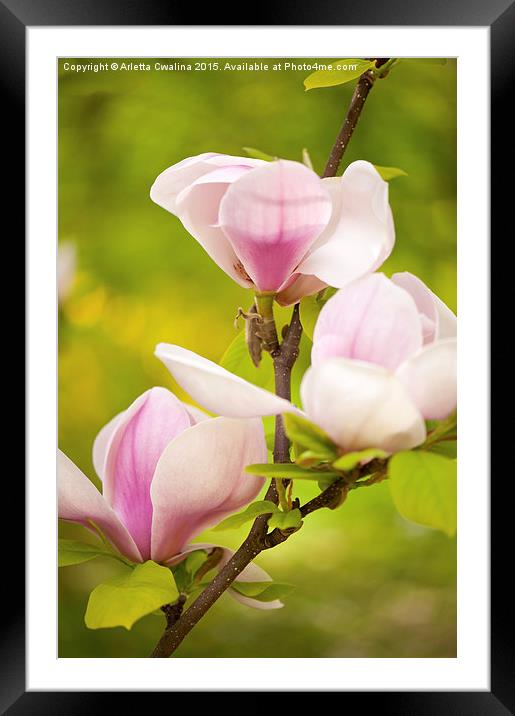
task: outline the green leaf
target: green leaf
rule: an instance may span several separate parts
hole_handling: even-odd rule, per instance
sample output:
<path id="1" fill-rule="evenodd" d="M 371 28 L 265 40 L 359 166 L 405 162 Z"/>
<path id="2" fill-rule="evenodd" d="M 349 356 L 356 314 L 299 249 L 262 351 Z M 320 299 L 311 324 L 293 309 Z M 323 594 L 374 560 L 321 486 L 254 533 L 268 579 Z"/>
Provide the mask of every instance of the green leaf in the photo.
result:
<path id="1" fill-rule="evenodd" d="M 327 288 L 314 295 L 303 297 L 300 302 L 300 318 L 304 331 L 308 337 L 312 340 L 315 327 L 318 316 L 322 308 L 329 299 L 337 290 L 332 288 Z"/>
<path id="2" fill-rule="evenodd" d="M 345 454 L 333 462 L 333 467 L 343 471 L 349 471 L 355 468 L 360 463 L 365 460 L 370 460 L 376 458 L 383 458 L 387 457 L 387 453 L 381 449 L 375 448 L 369 448 L 364 450 Z"/>
<path id="3" fill-rule="evenodd" d="M 234 581 L 230 587 L 243 596 L 258 600 L 264 602 L 268 602 L 283 598 L 291 593 L 295 588 L 293 584 L 283 583 L 269 581 L 265 582 L 248 582 Z"/>
<path id="4" fill-rule="evenodd" d="M 328 66 L 332 69 L 322 70 L 318 70 L 309 75 L 304 81 L 306 91 L 312 89 L 340 85 L 356 79 L 363 73 L 374 66 L 374 62 L 368 60 L 358 59 L 341 59 L 333 62 Z"/>
<path id="5" fill-rule="evenodd" d="M 215 531 L 221 531 L 225 530 L 236 529 L 248 522 L 263 514 L 270 514 L 275 512 L 279 509 L 273 502 L 265 500 L 261 501 L 257 501 L 249 505 L 243 512 L 233 515 L 232 515 L 225 519 L 214 528 Z"/>
<path id="6" fill-rule="evenodd" d="M 390 489 L 395 504 L 400 513 L 407 519 L 423 525 L 444 531 L 449 537 L 456 533 L 457 517 L 457 484 L 456 461 L 437 454 L 417 450 L 408 452 L 401 452 L 393 456 L 389 464 Z"/>
<path id="7" fill-rule="evenodd" d="M 310 468 L 323 462 L 327 459 L 327 455 L 315 452 L 315 451 L 308 450 L 300 453 L 298 457 L 296 458 L 295 463 L 300 466 L 304 468 Z"/>
<path id="8" fill-rule="evenodd" d="M 335 458 L 337 455 L 337 448 L 327 434 L 318 426 L 312 423 L 303 417 L 292 413 L 288 413 L 283 416 L 285 430 L 291 441 L 302 446 L 306 450 L 310 450 L 321 455 L 325 455 L 329 458 Z"/>
<path id="9" fill-rule="evenodd" d="M 302 153 L 302 161 L 309 169 L 314 170 L 313 164 L 308 150 L 307 148 L 303 148 Z"/>
<path id="10" fill-rule="evenodd" d="M 427 421 L 428 433 L 427 439 L 420 448 L 425 449 L 439 441 L 447 439 L 450 437 L 455 437 L 457 432 L 457 413 L 455 410 L 452 414 L 442 421 Z"/>
<path id="11" fill-rule="evenodd" d="M 245 331 L 241 330 L 235 337 L 223 355 L 220 361 L 220 365 L 227 370 L 260 387 L 274 391 L 274 372 L 272 359 L 268 353 L 263 353 L 262 360 L 259 368 L 255 367 L 250 357 L 245 337 Z"/>
<path id="12" fill-rule="evenodd" d="M 297 479 L 312 480 L 316 481 L 320 479 L 329 478 L 333 476 L 338 478 L 338 474 L 324 471 L 317 471 L 305 469 L 293 463 L 268 463 L 264 464 L 258 464 L 250 465 L 245 468 L 245 472 L 255 475 L 266 477 L 289 479 Z"/>
<path id="13" fill-rule="evenodd" d="M 407 172 L 399 168 L 395 167 L 389 167 L 374 165 L 375 168 L 381 176 L 383 180 L 388 181 L 401 176 L 408 176 Z"/>
<path id="14" fill-rule="evenodd" d="M 137 620 L 166 604 L 174 602 L 179 595 L 172 573 L 168 568 L 159 565 L 152 561 L 148 561 L 143 564 L 139 564 L 132 570 L 127 572 L 123 575 L 109 580 L 99 585 L 91 592 L 86 610 L 85 619 L 86 626 L 91 629 L 108 628 L 122 626 L 129 630 Z"/>
<path id="15" fill-rule="evenodd" d="M 209 555 L 205 550 L 197 550 L 189 554 L 189 555 L 177 565 L 171 567 L 177 588 L 181 593 L 190 593 L 193 585 L 195 576 L 197 572 L 207 560 Z"/>
<path id="16" fill-rule="evenodd" d="M 277 159 L 277 157 L 269 155 L 265 153 L 258 149 L 250 147 L 243 147 L 243 149 L 249 157 L 266 161 L 273 161 Z"/>
<path id="17" fill-rule="evenodd" d="M 118 558 L 115 554 L 102 545 L 97 546 L 70 539 L 58 539 L 58 567 L 69 566 L 82 563 L 93 559 L 99 556 L 104 556 L 114 558 Z"/>
<path id="18" fill-rule="evenodd" d="M 268 523 L 269 530 L 276 528 L 283 530 L 292 529 L 299 529 L 302 524 L 302 517 L 299 509 L 294 509 L 287 512 L 282 512 L 278 511 L 273 514 Z"/>
<path id="19" fill-rule="evenodd" d="M 339 475 L 333 474 L 328 477 L 321 478 L 323 479 L 318 480 L 318 486 L 321 492 L 323 492 L 335 482 L 335 480 L 339 479 Z"/>
<path id="20" fill-rule="evenodd" d="M 452 459 L 456 459 L 457 455 L 457 440 L 445 440 L 436 443 L 428 447 L 427 450 L 434 453 L 439 454 Z"/>
<path id="21" fill-rule="evenodd" d="M 204 550 L 196 550 L 188 555 L 184 562 L 185 570 L 188 575 L 194 576 L 200 567 L 205 563 L 208 558 L 208 553 Z"/>

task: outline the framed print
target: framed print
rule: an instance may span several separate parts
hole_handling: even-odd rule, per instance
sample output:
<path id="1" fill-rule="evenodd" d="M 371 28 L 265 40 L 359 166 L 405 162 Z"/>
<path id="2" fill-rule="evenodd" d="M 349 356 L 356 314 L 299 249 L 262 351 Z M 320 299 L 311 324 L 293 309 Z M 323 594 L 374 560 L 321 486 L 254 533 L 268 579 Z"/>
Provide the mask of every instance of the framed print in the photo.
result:
<path id="1" fill-rule="evenodd" d="M 2 1 L 2 83 L 8 104 L 6 136 L 21 148 L 26 117 L 27 352 L 26 611 L 19 576 L 11 576 L 2 652 L 2 710 L 10 714 L 103 709 L 106 692 L 341 691 L 389 714 L 492 714 L 515 713 L 515 702 L 502 582 L 506 499 L 489 486 L 489 217 L 505 207 L 506 186 L 495 179 L 490 208 L 489 136 L 507 136 L 504 102 L 512 52 L 513 6 L 481 10 L 455 2 L 444 9 L 380 7 L 373 26 L 357 8 L 331 13 L 300 7 L 294 24 L 283 8 L 269 25 L 189 24 L 188 10 L 175 17 L 164 4 L 35 3 Z M 13 187 L 22 185 L 22 162 L 13 163 Z"/>

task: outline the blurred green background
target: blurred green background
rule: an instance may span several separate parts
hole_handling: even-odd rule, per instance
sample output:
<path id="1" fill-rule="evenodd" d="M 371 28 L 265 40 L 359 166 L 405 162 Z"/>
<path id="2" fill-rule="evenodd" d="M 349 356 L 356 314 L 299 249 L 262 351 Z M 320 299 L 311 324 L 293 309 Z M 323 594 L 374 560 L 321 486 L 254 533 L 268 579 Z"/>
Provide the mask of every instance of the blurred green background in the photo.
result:
<path id="1" fill-rule="evenodd" d="M 59 65 L 59 241 L 74 242 L 78 264 L 71 291 L 61 306 L 59 318 L 59 445 L 98 486 L 90 453 L 96 432 L 112 417 L 152 385 L 175 387 L 165 367 L 152 354 L 157 341 L 177 343 L 218 361 L 235 334 L 233 320 L 238 306 L 250 306 L 250 294 L 233 283 L 209 258 L 175 218 L 149 200 L 149 189 L 156 176 L 171 164 L 206 150 L 241 155 L 245 145 L 298 161 L 307 146 L 316 170 L 321 172 L 348 106 L 353 84 L 304 92 L 302 81 L 308 72 L 212 72 L 107 71 L 78 74 L 63 70 L 64 58 Z M 353 493 L 341 510 L 315 512 L 295 537 L 256 560 L 276 579 L 297 585 L 282 611 L 250 610 L 224 595 L 175 653 L 179 657 L 451 657 L 456 655 L 456 543 L 442 534 L 404 521 L 393 508 L 387 482 Z M 357 158 L 404 169 L 409 175 L 390 182 L 390 196 L 397 232 L 396 248 L 383 271 L 410 270 L 418 275 L 456 311 L 456 62 L 450 59 L 445 66 L 406 59 L 373 88 L 344 160 L 344 166 Z M 164 619 L 153 615 L 138 622 L 130 633 L 121 629 L 88 631 L 82 621 L 90 589 L 118 569 L 106 561 L 100 560 L 59 570 L 59 657 L 140 657 L 149 654 L 164 626 Z M 236 548 L 246 531 L 200 536 Z M 85 530 L 63 523 L 61 536 L 90 539 Z M 296 491 L 301 498 L 313 495 L 313 487 L 305 486 Z M 310 342 L 304 340 L 304 364 Z"/>

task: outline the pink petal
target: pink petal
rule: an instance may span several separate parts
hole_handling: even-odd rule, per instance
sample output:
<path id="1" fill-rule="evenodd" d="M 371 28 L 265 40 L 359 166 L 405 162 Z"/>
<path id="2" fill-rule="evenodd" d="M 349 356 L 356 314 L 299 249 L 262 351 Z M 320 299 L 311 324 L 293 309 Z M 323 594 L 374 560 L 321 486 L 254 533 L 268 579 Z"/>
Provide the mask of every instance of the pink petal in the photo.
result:
<path id="1" fill-rule="evenodd" d="M 161 343 L 156 346 L 155 354 L 164 364 L 181 387 L 197 402 L 209 411 L 229 417 L 249 418 L 295 411 L 294 407 L 287 401 L 234 375 L 220 366 L 186 349 L 170 344 Z"/>
<path id="2" fill-rule="evenodd" d="M 236 420 L 225 418 L 214 418 L 202 422 L 183 432 L 169 444 L 159 460 L 151 487 L 153 510 L 152 535 L 152 559 L 159 562 L 167 561 L 179 552 L 192 537 L 252 500 L 262 488 L 264 480 L 244 472 L 245 465 L 267 461 L 267 452 L 262 423 L 259 419 L 247 420 Z"/>
<path id="3" fill-rule="evenodd" d="M 227 593 L 237 601 L 249 607 L 264 610 L 281 608 L 285 605 L 279 600 L 275 600 L 270 602 L 261 602 L 255 599 L 242 596 L 230 587 Z M 260 567 L 254 563 L 250 563 L 237 577 L 237 581 L 246 582 L 264 582 L 273 581 L 271 577 Z M 191 552 L 201 549 L 209 550 L 220 546 L 208 543 L 193 543 L 185 547 L 180 554 L 170 560 L 167 564 L 171 565 L 175 565 L 181 562 Z M 218 573 L 231 558 L 234 553 L 231 549 L 222 546 L 223 555 L 216 568 Z"/>
<path id="4" fill-rule="evenodd" d="M 289 306 L 298 302 L 301 298 L 315 294 L 327 287 L 327 284 L 319 280 L 316 276 L 297 274 L 293 282 L 289 283 L 286 288 L 281 288 L 279 293 L 276 298 L 277 302 L 282 306 Z"/>
<path id="5" fill-rule="evenodd" d="M 150 559 L 152 512 L 152 503 L 150 497 L 150 486 L 159 458 L 170 441 L 180 433 L 191 425 L 191 419 L 181 402 L 171 393 L 165 389 L 157 387 L 148 391 L 138 398 L 126 411 L 111 437 L 107 450 L 104 466 L 104 493 L 107 500 L 130 532 L 144 559 Z"/>
<path id="6" fill-rule="evenodd" d="M 250 171 L 253 167 L 242 165 L 216 169 L 200 177 L 189 185 L 177 196 L 175 211 L 186 229 L 202 246 L 215 263 L 240 285 L 246 288 L 252 286 L 252 282 L 241 265 L 240 261 L 233 248 L 218 224 L 220 203 L 228 188 L 236 179 Z"/>
<path id="7" fill-rule="evenodd" d="M 411 398 L 426 419 L 443 419 L 456 409 L 457 400 L 456 339 L 450 338 L 434 342 L 426 346 L 422 350 L 402 364 L 397 371 L 398 378 L 402 382 Z"/>
<path id="8" fill-rule="evenodd" d="M 388 185 L 368 161 L 356 161 L 349 165 L 341 178 L 330 178 L 322 181 L 330 193 L 333 207 L 331 219 L 325 230 L 319 237 L 306 258 L 298 268 L 301 273 L 314 275 L 329 285 L 341 288 L 358 278 L 377 269 L 391 253 L 395 240 L 395 233 L 392 215 L 388 200 Z"/>
<path id="9" fill-rule="evenodd" d="M 88 520 L 92 520 L 117 550 L 132 561 L 141 562 L 142 558 L 136 545 L 129 532 L 93 484 L 62 451 L 58 450 L 57 463 L 58 493 L 58 510 L 59 518 L 69 521 L 78 523 L 94 531 Z"/>
<path id="10" fill-rule="evenodd" d="M 415 302 L 420 313 L 425 328 L 424 337 L 424 345 L 440 338 L 450 338 L 456 336 L 457 319 L 453 312 L 416 276 L 408 272 L 392 274 L 392 281 L 408 292 Z"/>
<path id="11" fill-rule="evenodd" d="M 301 392 L 304 408 L 309 419 L 323 428 L 340 448 L 346 452 L 370 448 L 380 448 L 390 453 L 414 447 L 424 441 L 426 434 L 424 420 L 401 383 L 393 373 L 381 367 L 367 363 L 339 358 L 332 358 L 319 365 L 309 368 L 301 382 Z"/>
<path id="12" fill-rule="evenodd" d="M 108 447 L 112 436 L 118 426 L 124 420 L 125 411 L 122 411 L 104 426 L 97 435 L 94 442 L 92 459 L 95 470 L 99 478 L 103 481 L 105 461 Z"/>
<path id="13" fill-rule="evenodd" d="M 246 158 L 208 152 L 195 156 L 189 157 L 171 166 L 162 172 L 156 179 L 150 191 L 150 196 L 153 201 L 168 211 L 175 214 L 177 209 L 176 200 L 180 193 L 203 175 L 220 167 L 235 165 L 245 165 L 249 167 L 259 166 L 263 161 Z"/>
<path id="14" fill-rule="evenodd" d="M 318 237 L 329 221 L 331 210 L 330 198 L 318 176 L 299 162 L 280 160 L 268 163 L 249 172 L 233 183 L 227 190 L 220 204 L 220 225 L 233 247 L 245 270 L 260 291 L 277 291 L 295 269 L 313 242 Z"/>
<path id="15" fill-rule="evenodd" d="M 422 329 L 418 311 L 414 301 L 408 293 L 394 284 L 381 273 L 376 273 L 362 278 L 353 282 L 329 299 L 319 314 L 313 337 L 312 363 L 316 364 L 331 357 L 345 357 L 377 364 L 394 369 L 404 360 L 422 346 Z"/>

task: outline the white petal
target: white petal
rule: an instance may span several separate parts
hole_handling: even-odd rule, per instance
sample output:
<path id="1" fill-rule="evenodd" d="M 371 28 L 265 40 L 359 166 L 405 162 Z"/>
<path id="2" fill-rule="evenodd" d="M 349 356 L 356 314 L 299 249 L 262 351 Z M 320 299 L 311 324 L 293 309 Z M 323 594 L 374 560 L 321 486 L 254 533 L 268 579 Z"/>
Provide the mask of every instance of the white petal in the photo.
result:
<path id="1" fill-rule="evenodd" d="M 419 278 L 409 272 L 401 272 L 392 275 L 391 280 L 410 294 L 415 302 L 420 313 L 425 331 L 424 340 L 426 344 L 439 339 L 456 337 L 457 329 L 457 319 L 455 315 L 438 296 L 431 291 Z"/>
<path id="2" fill-rule="evenodd" d="M 427 345 L 419 352 L 404 362 L 397 371 L 398 378 L 402 382 L 413 401 L 426 419 L 442 419 L 446 417 L 456 408 L 457 400 L 456 339 L 450 338 Z"/>
<path id="3" fill-rule="evenodd" d="M 423 442 L 425 438 L 425 425 L 421 415 L 409 397 L 404 387 L 392 372 L 379 366 L 358 361 L 339 358 L 334 358 L 308 369 L 301 384 L 301 393 L 304 408 L 309 419 L 322 427 L 345 452 L 374 447 L 380 448 L 390 453 L 411 448 Z"/>
<path id="4" fill-rule="evenodd" d="M 202 410 L 198 408 L 184 402 L 182 404 L 188 413 L 190 417 L 192 425 L 194 425 L 202 421 L 212 417 Z"/>
<path id="5" fill-rule="evenodd" d="M 295 408 L 287 401 L 267 391 L 252 384 L 193 352 L 175 345 L 161 343 L 156 347 L 155 354 L 164 364 L 181 387 L 197 402 L 211 412 L 230 417 L 248 418 L 279 414 L 285 412 L 295 412 Z"/>
<path id="6" fill-rule="evenodd" d="M 357 161 L 350 164 L 341 178 L 333 178 L 322 180 L 331 195 L 333 206 L 331 219 L 327 227 L 314 244 L 308 256 L 297 269 L 302 273 L 314 275 L 329 285 L 341 288 L 351 281 L 377 269 L 390 254 L 394 244 L 395 236 L 392 214 L 388 201 L 388 185 L 369 162 Z"/>

